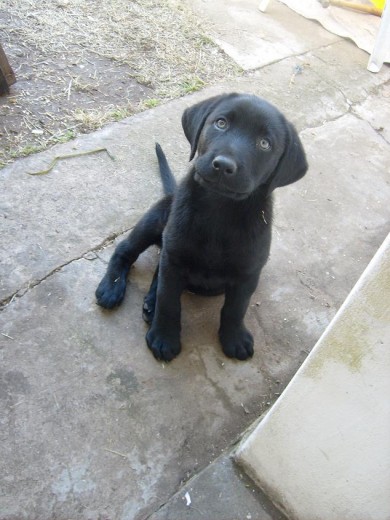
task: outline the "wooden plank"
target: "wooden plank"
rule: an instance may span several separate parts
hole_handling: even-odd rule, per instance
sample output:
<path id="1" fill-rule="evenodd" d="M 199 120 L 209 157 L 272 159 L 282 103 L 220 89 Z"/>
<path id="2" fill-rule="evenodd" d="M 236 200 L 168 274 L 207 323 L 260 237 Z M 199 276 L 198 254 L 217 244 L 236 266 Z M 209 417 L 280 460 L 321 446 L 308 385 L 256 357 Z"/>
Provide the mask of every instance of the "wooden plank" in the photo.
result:
<path id="1" fill-rule="evenodd" d="M 0 43 L 0 95 L 9 93 L 9 86 L 16 82 L 16 78 L 14 73 L 9 63 L 5 53 Z"/>

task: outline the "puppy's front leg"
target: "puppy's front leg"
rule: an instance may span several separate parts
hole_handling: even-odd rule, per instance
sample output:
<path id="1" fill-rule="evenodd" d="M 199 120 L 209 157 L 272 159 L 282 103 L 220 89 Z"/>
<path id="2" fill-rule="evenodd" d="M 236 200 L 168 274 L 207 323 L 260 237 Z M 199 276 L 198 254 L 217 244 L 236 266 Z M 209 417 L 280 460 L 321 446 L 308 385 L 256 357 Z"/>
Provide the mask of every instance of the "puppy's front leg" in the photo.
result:
<path id="1" fill-rule="evenodd" d="M 121 303 L 125 294 L 127 280 L 127 276 L 131 266 L 142 252 L 150 246 L 154 244 L 160 244 L 163 230 L 168 219 L 171 202 L 171 197 L 165 197 L 156 204 L 143 216 L 130 233 L 127 238 L 120 242 L 110 260 L 106 273 L 102 279 L 96 291 L 97 303 L 102 307 L 111 309 Z"/>
<path id="2" fill-rule="evenodd" d="M 219 332 L 219 336 L 224 352 L 227 357 L 243 360 L 253 356 L 253 336 L 246 328 L 244 324 L 244 319 L 248 306 L 250 298 L 257 286 L 258 276 L 255 276 L 243 282 L 227 287 L 225 294 L 225 302 L 221 312 L 221 319 Z"/>
<path id="3" fill-rule="evenodd" d="M 156 307 L 151 327 L 146 336 L 146 340 L 148 345 L 156 359 L 164 361 L 170 361 L 179 354 L 181 350 L 180 340 L 181 322 L 181 307 L 180 300 L 181 294 L 185 286 L 185 280 L 183 275 L 170 261 L 167 253 L 162 250 L 159 269 Z"/>

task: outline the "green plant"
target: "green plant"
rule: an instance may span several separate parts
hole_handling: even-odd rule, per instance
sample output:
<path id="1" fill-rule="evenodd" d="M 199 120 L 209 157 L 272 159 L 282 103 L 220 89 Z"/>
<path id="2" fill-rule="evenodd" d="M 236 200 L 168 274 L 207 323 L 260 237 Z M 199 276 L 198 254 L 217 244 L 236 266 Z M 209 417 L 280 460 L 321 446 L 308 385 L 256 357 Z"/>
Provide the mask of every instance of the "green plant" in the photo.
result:
<path id="1" fill-rule="evenodd" d="M 196 77 L 191 78 L 183 82 L 181 85 L 182 90 L 187 94 L 190 93 L 195 92 L 201 89 L 205 86 L 205 82 L 200 78 L 196 76 Z"/>

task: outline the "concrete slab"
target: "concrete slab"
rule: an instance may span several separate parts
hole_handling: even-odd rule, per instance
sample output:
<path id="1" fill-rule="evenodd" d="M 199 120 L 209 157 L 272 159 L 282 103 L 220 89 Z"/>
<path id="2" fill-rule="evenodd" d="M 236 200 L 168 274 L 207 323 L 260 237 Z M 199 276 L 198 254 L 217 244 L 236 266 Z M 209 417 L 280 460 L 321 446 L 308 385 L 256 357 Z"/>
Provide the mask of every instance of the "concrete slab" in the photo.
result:
<path id="1" fill-rule="evenodd" d="M 344 517 L 353 520 L 387 520 L 390 516 L 390 503 L 388 497 L 390 474 L 388 462 L 390 455 L 390 406 L 388 400 L 390 389 L 390 354 L 388 346 L 390 342 L 390 234 L 383 244 L 305 362 L 275 405 L 238 449 L 236 459 L 292 520 L 337 520 Z"/>
<path id="2" fill-rule="evenodd" d="M 174 519 L 187 520 L 198 519 L 202 517 L 218 520 L 286 520 L 282 514 L 247 476 L 244 472 L 237 468 L 233 461 L 227 454 L 219 458 L 193 478 L 170 499 L 168 503 L 164 505 L 155 513 L 150 516 L 148 520 L 170 520 Z"/>
<path id="3" fill-rule="evenodd" d="M 160 117 L 155 118 L 155 112 L 151 110 L 73 141 L 20 161 L 2 170 L 0 175 L 1 211 L 4 227 L 0 249 L 3 273 L 0 282 L 0 301 L 11 297 L 17 292 L 40 280 L 60 266 L 81 256 L 86 252 L 131 227 L 145 210 L 159 197 L 161 192 L 155 164 L 154 142 L 167 132 L 171 135 L 177 132 L 176 143 L 164 143 L 173 164 L 177 155 L 183 160 L 188 151 L 184 136 L 177 131 L 182 108 L 172 106 L 160 112 Z M 35 172 L 47 168 L 53 157 L 91 150 L 106 147 L 115 158 L 114 162 L 105 152 L 59 161 L 50 174 L 41 176 L 30 176 L 27 172 Z"/>
<path id="4" fill-rule="evenodd" d="M 318 24 L 314 24 L 278 2 L 272 2 L 266 13 L 260 12 L 257 7 L 259 2 L 248 0 L 191 0 L 191 8 L 197 12 L 198 16 L 210 25 L 210 36 L 223 50 L 245 70 L 255 69 L 291 56 L 302 54 L 309 50 L 336 42 L 341 38 L 328 32 Z"/>
<path id="5" fill-rule="evenodd" d="M 367 120 L 378 133 L 390 144 L 390 129 L 388 123 L 390 119 L 390 85 L 387 83 L 378 88 L 378 90 L 375 96 L 368 96 L 366 100 L 362 103 L 357 105 L 353 110 L 360 118 Z"/>
<path id="6" fill-rule="evenodd" d="M 2 360 L 1 391 L 1 427 L 2 435 L 0 512 L 6 520 L 39 518 L 138 519 L 147 517 L 168 500 L 188 479 L 228 449 L 242 431 L 268 408 L 291 378 L 329 322 L 385 236 L 388 222 L 390 147 L 378 130 L 356 111 L 370 95 L 375 100 L 378 89 L 390 78 L 388 67 L 375 77 L 365 71 L 365 54 L 347 42 L 338 43 L 276 63 L 231 82 L 223 82 L 201 92 L 170 103 L 16 163 L 0 172 L 1 235 L 0 239 L 1 273 L 0 355 Z M 248 313 L 247 323 L 255 334 L 256 356 L 248 363 L 231 362 L 222 355 L 216 336 L 221 298 L 183 297 L 183 353 L 170 365 L 159 365 L 145 347 L 141 305 L 157 259 L 155 250 L 145 253 L 131 272 L 130 286 L 122 307 L 115 312 L 103 312 L 94 304 L 94 291 L 118 238 L 161 193 L 153 147 L 155 139 L 161 142 L 178 177 L 186 171 L 189 149 L 179 125 L 182 109 L 205 97 L 229 90 L 252 91 L 275 102 L 301 130 L 311 167 L 306 179 L 276 194 L 276 213 L 272 254 Z M 104 153 L 61 161 L 47 176 L 29 177 L 26 172 L 45 168 L 53 156 L 105 147 L 116 157 L 115 163 Z M 295 74 L 297 64 L 302 65 L 302 74 Z"/>

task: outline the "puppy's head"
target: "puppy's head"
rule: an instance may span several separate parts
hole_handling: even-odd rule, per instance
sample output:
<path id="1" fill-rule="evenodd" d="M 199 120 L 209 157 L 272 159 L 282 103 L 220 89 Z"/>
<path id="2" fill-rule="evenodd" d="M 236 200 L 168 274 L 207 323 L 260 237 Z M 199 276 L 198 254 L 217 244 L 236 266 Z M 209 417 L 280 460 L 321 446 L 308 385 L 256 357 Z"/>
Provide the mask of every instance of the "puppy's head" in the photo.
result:
<path id="1" fill-rule="evenodd" d="M 252 95 L 232 93 L 214 97 L 201 102 L 185 110 L 182 119 L 183 130 L 191 146 L 190 161 L 198 151 L 194 166 L 194 179 L 206 189 L 236 200 L 245 199 L 261 186 L 263 194 L 268 196 L 275 188 L 295 182 L 305 174 L 308 166 L 302 144 L 294 127 L 285 118 L 277 108 L 264 100 Z"/>

